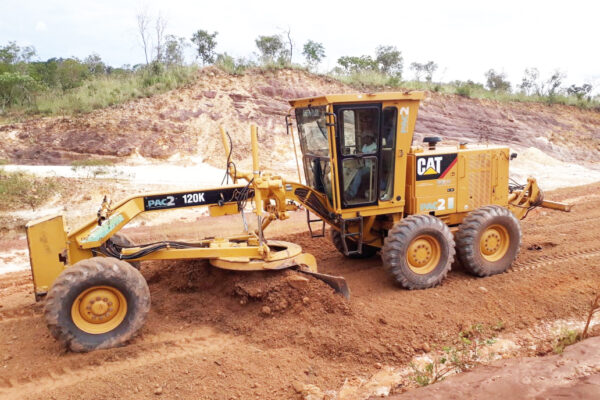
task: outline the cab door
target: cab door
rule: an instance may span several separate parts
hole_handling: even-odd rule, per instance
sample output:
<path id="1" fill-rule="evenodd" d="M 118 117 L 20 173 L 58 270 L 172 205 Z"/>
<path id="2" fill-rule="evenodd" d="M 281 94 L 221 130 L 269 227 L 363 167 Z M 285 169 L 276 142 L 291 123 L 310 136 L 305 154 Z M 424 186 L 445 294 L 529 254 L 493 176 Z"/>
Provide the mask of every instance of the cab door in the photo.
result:
<path id="1" fill-rule="evenodd" d="M 351 208 L 368 206 L 377 204 L 379 195 L 379 176 L 378 172 L 379 166 L 381 140 L 380 136 L 381 114 L 381 103 L 350 105 L 339 105 L 334 107 L 334 111 L 337 117 L 338 126 L 336 138 L 338 166 L 340 184 L 339 188 L 342 208 Z"/>

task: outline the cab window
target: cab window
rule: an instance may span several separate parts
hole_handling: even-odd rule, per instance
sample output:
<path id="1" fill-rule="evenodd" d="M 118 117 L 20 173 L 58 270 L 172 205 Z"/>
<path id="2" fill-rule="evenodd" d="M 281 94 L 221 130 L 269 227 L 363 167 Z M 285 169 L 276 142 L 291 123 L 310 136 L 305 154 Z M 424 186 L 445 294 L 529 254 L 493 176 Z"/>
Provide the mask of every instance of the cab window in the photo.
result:
<path id="1" fill-rule="evenodd" d="M 375 108 L 368 108 L 364 109 L 347 109 L 342 112 L 343 135 L 342 140 L 342 155 L 361 154 L 372 154 L 377 152 L 377 142 L 379 122 L 378 120 L 379 110 Z"/>
<path id="2" fill-rule="evenodd" d="M 338 117 L 340 128 L 339 141 L 340 165 L 342 173 L 342 183 L 341 187 L 344 207 L 355 207 L 375 203 L 378 197 L 379 141 L 380 116 L 381 110 L 379 105 L 345 106 L 339 110 Z"/>

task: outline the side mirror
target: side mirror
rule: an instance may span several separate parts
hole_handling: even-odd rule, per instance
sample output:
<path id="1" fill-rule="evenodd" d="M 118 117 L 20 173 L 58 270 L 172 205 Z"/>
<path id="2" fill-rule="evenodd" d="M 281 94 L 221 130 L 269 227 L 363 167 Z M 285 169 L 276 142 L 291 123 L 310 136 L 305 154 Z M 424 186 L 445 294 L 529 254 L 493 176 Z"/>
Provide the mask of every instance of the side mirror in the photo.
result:
<path id="1" fill-rule="evenodd" d="M 510 160 L 516 159 L 518 154 L 516 153 L 511 153 L 510 156 Z"/>

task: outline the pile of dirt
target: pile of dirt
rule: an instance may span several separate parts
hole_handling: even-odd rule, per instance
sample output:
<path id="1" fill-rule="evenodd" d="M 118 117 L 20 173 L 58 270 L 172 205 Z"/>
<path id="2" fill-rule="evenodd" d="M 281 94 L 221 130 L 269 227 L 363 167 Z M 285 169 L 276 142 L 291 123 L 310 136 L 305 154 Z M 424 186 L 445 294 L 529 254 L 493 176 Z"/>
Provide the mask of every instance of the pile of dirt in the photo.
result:
<path id="1" fill-rule="evenodd" d="M 242 273 L 214 268 L 207 261 L 173 261 L 167 265 L 149 266 L 150 276 L 147 281 L 151 284 L 159 283 L 175 293 L 188 293 L 202 292 L 204 296 L 213 296 L 221 301 L 230 301 L 229 307 L 235 307 L 237 302 L 245 314 L 259 314 L 263 317 L 277 316 L 288 312 L 298 315 L 313 315 L 317 313 L 327 313 L 345 315 L 351 315 L 351 309 L 348 302 L 323 281 L 294 270 L 251 272 Z M 190 310 L 179 310 L 176 304 L 169 314 L 187 316 Z M 207 310 L 201 313 L 206 319 Z"/>
<path id="2" fill-rule="evenodd" d="M 135 100 L 121 105 L 77 116 L 39 118 L 0 127 L 4 139 L 0 145 L 0 157 L 19 164 L 69 164 L 73 159 L 100 158 L 121 162 L 129 156 L 157 159 L 178 158 L 197 155 L 205 162 L 221 168 L 225 160 L 218 128 L 221 124 L 230 132 L 234 146 L 234 158 L 243 169 L 250 167 L 249 136 L 249 123 L 258 123 L 263 166 L 282 172 L 292 171 L 296 165 L 290 157 L 292 149 L 291 140 L 285 133 L 284 117 L 289 109 L 288 99 L 331 93 L 349 93 L 357 90 L 332 79 L 298 70 L 250 71 L 243 75 L 232 76 L 212 66 L 199 71 L 196 81 L 186 87 L 144 99 Z M 506 103 L 441 94 L 433 92 L 422 102 L 415 130 L 415 144 L 419 144 L 424 136 L 437 135 L 451 141 L 479 142 L 505 144 L 515 148 L 537 148 L 562 160 L 597 161 L 595 155 L 600 148 L 600 113 L 567 106 L 532 103 Z"/>

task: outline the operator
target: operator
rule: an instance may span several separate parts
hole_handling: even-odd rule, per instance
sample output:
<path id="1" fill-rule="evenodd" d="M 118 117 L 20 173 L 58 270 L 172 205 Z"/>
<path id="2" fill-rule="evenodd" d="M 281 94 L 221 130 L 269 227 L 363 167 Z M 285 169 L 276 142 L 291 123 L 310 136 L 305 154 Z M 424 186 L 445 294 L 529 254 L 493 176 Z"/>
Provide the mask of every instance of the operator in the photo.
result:
<path id="1" fill-rule="evenodd" d="M 369 160 L 369 166 L 363 164 L 363 166 L 359 168 L 350 185 L 347 192 L 348 199 L 354 199 L 356 196 L 359 189 L 364 178 L 370 174 L 372 167 L 372 160 Z M 375 140 L 375 135 L 369 132 L 363 134 L 364 142 L 361 151 L 362 154 L 366 154 L 375 153 L 377 150 L 377 144 Z"/>

